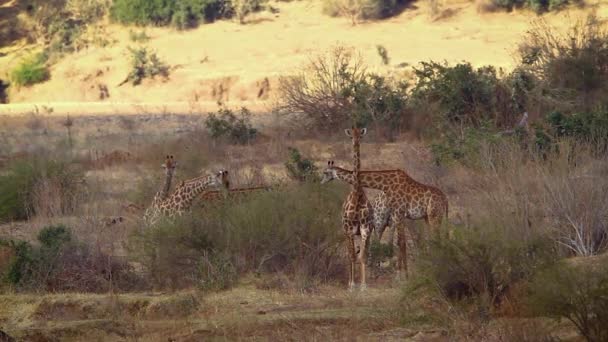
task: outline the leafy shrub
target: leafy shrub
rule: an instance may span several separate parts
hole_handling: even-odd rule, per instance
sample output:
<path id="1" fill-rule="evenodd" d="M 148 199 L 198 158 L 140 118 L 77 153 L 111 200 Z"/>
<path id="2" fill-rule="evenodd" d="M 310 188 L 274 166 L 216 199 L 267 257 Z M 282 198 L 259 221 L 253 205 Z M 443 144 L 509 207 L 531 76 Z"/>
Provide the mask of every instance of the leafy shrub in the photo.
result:
<path id="1" fill-rule="evenodd" d="M 309 159 L 304 159 L 299 151 L 295 148 L 290 147 L 288 148 L 289 154 L 289 158 L 285 165 L 289 176 L 293 179 L 301 182 L 306 181 L 313 181 L 318 179 L 317 169 L 313 162 Z"/>
<path id="2" fill-rule="evenodd" d="M 112 3 L 110 11 L 111 18 L 121 23 L 127 24 L 132 23 L 138 25 L 168 25 L 171 21 L 171 17 L 175 9 L 175 1 L 159 0 L 117 0 Z"/>
<path id="3" fill-rule="evenodd" d="M 457 162 L 470 167 L 474 167 L 479 166 L 481 154 L 485 147 L 491 146 L 500 142 L 501 138 L 492 131 L 491 126 L 487 122 L 478 128 L 470 127 L 466 127 L 461 131 L 451 130 L 447 130 L 440 139 L 436 139 L 431 145 L 431 151 L 437 165 L 444 164 L 449 164 L 453 162 Z"/>
<path id="4" fill-rule="evenodd" d="M 146 78 L 153 78 L 157 76 L 168 77 L 169 73 L 169 67 L 159 59 L 155 52 L 151 52 L 144 47 L 134 49 L 129 47 L 129 51 L 131 54 L 131 70 L 126 79 L 121 84 L 121 85 L 127 82 L 131 82 L 134 86 L 138 85 Z"/>
<path id="5" fill-rule="evenodd" d="M 548 11 L 558 10 L 564 7 L 569 4 L 579 4 L 582 2 L 579 0 L 492 0 L 492 3 L 498 8 L 502 8 L 510 11 L 515 8 L 525 7 L 529 8 L 538 13 L 542 13 Z"/>
<path id="6" fill-rule="evenodd" d="M 50 76 L 48 69 L 45 65 L 45 56 L 41 54 L 37 54 L 25 59 L 11 72 L 11 80 L 18 86 L 28 86 L 46 81 Z"/>
<path id="7" fill-rule="evenodd" d="M 106 291 L 112 287 L 128 289 L 128 285 L 133 279 L 132 271 L 124 264 L 116 261 L 104 254 L 94 254 L 87 246 L 76 241 L 73 237 L 69 229 L 64 226 L 50 226 L 42 229 L 37 236 L 38 245 L 33 245 L 24 241 L 10 241 L 9 244 L 14 254 L 6 276 L 4 280 L 19 290 L 74 291 Z M 129 279 L 128 283 L 123 281 Z"/>
<path id="8" fill-rule="evenodd" d="M 205 121 L 205 125 L 212 138 L 216 139 L 224 137 L 229 139 L 233 143 L 242 144 L 246 144 L 256 138 L 257 130 L 251 126 L 250 120 L 251 114 L 247 108 L 243 107 L 240 111 L 240 118 L 231 110 L 226 108 L 219 108 L 217 115 L 215 114 L 211 113 Z"/>
<path id="9" fill-rule="evenodd" d="M 602 108 L 593 112 L 574 113 L 570 115 L 565 115 L 560 112 L 553 112 L 548 115 L 546 119 L 550 126 L 553 135 L 559 137 L 572 137 L 582 142 L 587 142 L 600 147 L 604 151 L 608 145 L 608 110 Z"/>
<path id="10" fill-rule="evenodd" d="M 229 255 L 218 252 L 214 252 L 205 254 L 199 267 L 200 279 L 198 286 L 202 291 L 215 291 L 228 289 L 235 285 L 238 280 L 238 274 L 235 266 Z"/>
<path id="11" fill-rule="evenodd" d="M 529 305 L 533 313 L 544 316 L 553 317 L 559 319 L 565 318 L 573 323 L 581 335 L 588 341 L 608 341 L 608 327 L 605 323 L 608 319 L 608 268 L 604 262 L 594 266 L 592 260 L 581 260 L 581 265 L 569 265 L 563 263 L 541 273 L 535 278 L 530 287 Z"/>
<path id="12" fill-rule="evenodd" d="M 201 278 L 205 269 L 202 263 L 209 261 L 206 256 L 212 252 L 213 242 L 207 230 L 195 216 L 185 216 L 175 220 L 166 220 L 134 236 L 132 240 L 132 255 L 138 259 L 146 269 L 153 286 L 159 288 L 169 288 L 174 289 L 192 286 L 205 280 Z M 206 279 L 206 281 L 215 281 Z"/>
<path id="13" fill-rule="evenodd" d="M 413 98 L 424 106 L 436 103 L 440 110 L 440 120 L 467 125 L 478 125 L 484 120 L 494 120 L 495 109 L 496 89 L 498 85 L 498 80 L 495 69 L 490 66 L 483 67 L 476 70 L 468 63 L 458 64 L 452 67 L 433 62 L 422 62 L 421 67 L 414 69 L 417 81 L 412 94 Z"/>
<path id="14" fill-rule="evenodd" d="M 67 214 L 72 212 L 78 203 L 78 195 L 81 191 L 81 187 L 84 177 L 82 171 L 62 161 L 47 160 L 40 158 L 35 158 L 31 160 L 12 163 L 9 167 L 0 177 L 0 220 L 4 221 L 9 220 L 27 219 L 30 215 L 43 214 Z"/>
<path id="15" fill-rule="evenodd" d="M 237 2 L 229 0 L 179 0 L 175 1 L 159 0 L 115 0 L 110 10 L 111 18 L 116 21 L 125 24 L 148 25 L 165 26 L 171 24 L 180 29 L 184 29 L 194 27 L 200 23 L 211 22 L 219 19 L 232 17 L 234 14 L 238 14 L 241 21 L 248 13 L 261 9 L 262 0 L 241 0 Z"/>
<path id="16" fill-rule="evenodd" d="M 430 237 L 427 251 L 421 254 L 417 267 L 431 283 L 436 285 L 448 299 L 456 300 L 472 296 L 480 298 L 489 311 L 493 306 L 500 303 L 511 288 L 520 281 L 528 279 L 540 268 L 548 264 L 552 258 L 549 240 L 541 236 L 535 236 L 514 238 L 507 229 L 489 225 L 482 228 L 468 228 L 455 231 L 453 239 L 440 239 L 436 237 Z"/>
<path id="17" fill-rule="evenodd" d="M 399 0 L 328 0 L 323 2 L 323 13 L 333 17 L 340 16 L 349 17 L 354 25 L 360 20 L 377 19 L 381 19 L 389 17 L 397 13 L 401 7 L 405 4 L 405 1 Z"/>
<path id="18" fill-rule="evenodd" d="M 360 127 L 366 127 L 371 125 L 375 125 L 378 131 L 389 141 L 393 141 L 396 135 L 410 119 L 408 115 L 408 106 L 407 83 L 403 81 L 392 84 L 389 80 L 382 76 L 371 74 L 364 79 L 343 90 L 345 95 L 353 99 L 352 104 L 353 108 L 351 114 L 354 119 L 356 125 Z"/>
<path id="19" fill-rule="evenodd" d="M 149 273 L 155 287 L 181 288 L 196 285 L 204 291 L 228 288 L 237 281 L 236 277 L 244 273 L 282 272 L 299 280 L 302 288 L 307 288 L 313 281 L 330 281 L 338 275 L 343 275 L 343 266 L 338 255 L 342 235 L 338 227 L 342 193 L 331 187 L 322 187 L 316 184 L 301 183 L 296 186 L 275 191 L 256 193 L 238 201 L 228 200 L 205 209 L 204 215 L 195 212 L 170 222 L 164 222 L 133 237 L 131 241 L 132 255 L 137 256 Z"/>

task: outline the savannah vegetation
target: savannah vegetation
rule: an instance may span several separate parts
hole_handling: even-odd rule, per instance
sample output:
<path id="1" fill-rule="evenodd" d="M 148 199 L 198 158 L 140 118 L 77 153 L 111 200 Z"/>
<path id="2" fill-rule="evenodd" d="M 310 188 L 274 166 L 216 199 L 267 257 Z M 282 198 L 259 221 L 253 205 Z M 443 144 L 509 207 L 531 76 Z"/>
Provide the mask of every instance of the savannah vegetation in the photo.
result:
<path id="1" fill-rule="evenodd" d="M 156 319 L 175 319 L 172 334 L 187 326 L 191 337 L 263 338 L 308 337 L 310 326 L 323 326 L 312 334 L 321 338 L 340 338 L 383 333 L 399 328 L 449 339 L 552 340 L 573 335 L 589 341 L 605 341 L 607 312 L 606 251 L 608 244 L 607 111 L 608 49 L 605 25 L 592 15 L 560 37 L 547 25 L 538 24 L 518 47 L 520 63 L 509 73 L 493 67 L 423 61 L 415 67 L 413 81 L 369 71 L 354 50 L 340 46 L 311 60 L 295 75 L 282 78 L 274 125 L 258 125 L 248 110 L 223 109 L 205 116 L 149 116 L 70 119 L 68 134 L 65 123 L 35 112 L 24 118 L 3 118 L 3 125 L 19 128 L 1 131 L 0 220 L 4 224 L 0 241 L 0 303 L 4 307 L 27 304 L 27 309 L 0 314 L 3 330 L 20 338 L 47 337 L 77 339 L 81 331 L 60 323 L 35 326 L 39 321 L 69 319 L 93 324 L 90 334 L 129 336 L 147 328 L 151 338 L 167 337 L 150 323 Z M 368 127 L 373 134 L 361 145 L 364 163 L 405 169 L 419 180 L 439 186 L 450 198 L 450 216 L 443 229 L 454 229 L 453 239 L 436 239 L 420 224 L 412 225 L 414 270 L 406 282 L 393 282 L 394 269 L 383 264 L 393 255 L 391 247 L 376 241 L 372 249 L 372 288 L 367 296 L 345 294 L 346 264 L 340 220 L 341 204 L 348 187 L 340 184 L 320 185 L 318 175 L 325 162 L 318 151 L 326 151 L 346 166 L 350 165 L 350 146 L 340 132 L 353 124 Z M 139 212 L 129 213 L 127 202 L 145 208 L 163 180 L 159 162 L 169 152 L 179 159 L 178 180 L 184 180 L 221 164 L 236 175 L 235 182 L 248 185 L 273 184 L 275 189 L 205 207 L 195 202 L 192 213 L 145 228 Z M 173 2 L 124 0 L 106 6 L 114 21 L 144 25 L 175 25 L 182 28 L 235 15 L 234 2 L 196 1 Z M 126 79 L 134 84 L 149 76 L 164 76 L 165 65 L 146 49 L 132 50 L 135 73 Z M 38 37 L 48 41 L 47 59 L 34 59 L 23 65 L 11 82 L 34 80 L 41 67 L 66 49 L 51 49 L 54 32 Z M 382 2 L 381 10 L 372 6 L 371 14 L 357 14 L 356 18 L 386 17 L 399 2 Z M 96 8 L 70 12 L 73 17 L 99 18 Z M 269 306 L 266 295 L 292 306 Z M 246 13 L 264 4 L 239 4 Z M 390 51 L 378 49 L 381 58 L 388 59 Z M 245 319 L 236 319 L 233 313 L 243 311 Z M 84 0 L 66 4 L 92 5 Z M 79 42 L 63 39 L 76 49 Z M 258 323 L 265 314 L 270 322 Z"/>

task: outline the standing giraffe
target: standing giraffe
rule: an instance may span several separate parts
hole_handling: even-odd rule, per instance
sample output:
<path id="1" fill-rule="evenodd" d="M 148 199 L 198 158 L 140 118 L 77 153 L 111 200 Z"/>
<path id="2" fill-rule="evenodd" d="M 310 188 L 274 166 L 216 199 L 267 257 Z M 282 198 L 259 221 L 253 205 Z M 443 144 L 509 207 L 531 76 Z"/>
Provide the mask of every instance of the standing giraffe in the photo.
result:
<path id="1" fill-rule="evenodd" d="M 150 206 L 144 213 L 144 220 L 149 221 L 151 217 L 155 215 L 155 212 L 157 212 L 160 205 L 169 195 L 170 188 L 177 164 L 174 160 L 173 155 L 167 155 L 165 161 L 161 166 L 165 171 L 165 179 L 163 184 L 158 192 L 156 193 Z"/>
<path id="2" fill-rule="evenodd" d="M 353 290 L 355 286 L 355 267 L 357 256 L 355 248 L 355 235 L 361 235 L 359 259 L 361 272 L 360 290 L 365 290 L 367 286 L 366 283 L 366 269 L 368 246 L 369 240 L 372 230 L 372 208 L 359 181 L 358 175 L 360 168 L 360 138 L 366 134 L 367 130 L 352 127 L 352 131 L 348 129 L 344 132 L 352 139 L 353 149 L 353 164 L 354 170 L 352 176 L 352 188 L 343 205 L 342 221 L 344 230 L 347 240 L 347 246 L 350 258 L 349 277 L 349 290 Z M 328 166 L 333 168 L 333 162 L 329 162 Z M 320 183 L 325 183 L 328 179 L 324 178 Z"/>
<path id="3" fill-rule="evenodd" d="M 161 216 L 169 217 L 170 218 L 181 215 L 190 208 L 195 197 L 207 190 L 211 188 L 216 188 L 222 186 L 224 183 L 228 173 L 227 171 L 221 170 L 217 174 L 204 176 L 199 177 L 182 182 L 171 195 L 157 205 L 149 216 L 146 221 L 150 225 L 155 224 Z"/>
<path id="4" fill-rule="evenodd" d="M 448 201 L 446 195 L 437 188 L 417 182 L 402 170 L 382 170 L 380 171 L 359 171 L 359 178 L 360 186 L 379 190 L 383 192 L 385 196 L 383 200 L 386 207 L 384 214 L 389 213 L 390 221 L 397 230 L 398 234 L 399 251 L 398 266 L 399 270 L 404 270 L 407 278 L 408 269 L 407 265 L 405 219 L 415 220 L 424 219 L 432 230 L 437 230 L 448 213 Z M 324 173 L 322 183 L 335 179 L 339 179 L 351 184 L 356 184 L 355 172 L 334 166 L 333 161 L 330 161 Z"/>

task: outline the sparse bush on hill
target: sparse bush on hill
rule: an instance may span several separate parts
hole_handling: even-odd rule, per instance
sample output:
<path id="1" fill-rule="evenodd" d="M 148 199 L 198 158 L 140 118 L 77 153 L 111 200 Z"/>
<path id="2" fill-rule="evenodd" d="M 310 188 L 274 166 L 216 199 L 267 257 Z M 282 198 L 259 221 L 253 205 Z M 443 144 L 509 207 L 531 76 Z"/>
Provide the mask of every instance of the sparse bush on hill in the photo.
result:
<path id="1" fill-rule="evenodd" d="M 131 53 L 131 62 L 132 68 L 125 80 L 120 85 L 129 82 L 134 86 L 138 85 L 146 78 L 155 78 L 156 76 L 160 76 L 164 78 L 167 78 L 169 74 L 169 67 L 159 59 L 155 52 L 151 51 L 144 47 L 138 48 L 129 48 L 129 52 Z"/>
<path id="2" fill-rule="evenodd" d="M 531 284 L 528 304 L 533 314 L 551 317 L 558 319 L 566 319 L 573 323 L 576 328 L 586 341 L 595 342 L 608 340 L 608 327 L 606 323 L 608 319 L 608 268 L 604 262 L 598 261 L 594 266 L 594 260 L 579 260 L 580 264 L 570 264 L 563 262 L 539 274 Z"/>
<path id="3" fill-rule="evenodd" d="M 590 15 L 584 20 L 578 21 L 567 30 L 565 34 L 559 34 L 559 29 L 549 26 L 546 22 L 539 20 L 528 33 L 519 48 L 519 52 L 522 62 L 522 66 L 532 73 L 540 80 L 539 89 L 548 111 L 559 110 L 589 111 L 599 104 L 605 103 L 606 94 L 608 94 L 608 32 L 608 26 L 594 15 Z"/>
<path id="4" fill-rule="evenodd" d="M 256 136 L 258 132 L 255 128 L 253 128 L 250 122 L 251 113 L 247 108 L 243 107 L 240 111 L 240 118 L 231 110 L 226 108 L 219 108 L 217 115 L 212 113 L 211 113 L 205 121 L 205 125 L 212 138 L 216 139 L 223 138 L 227 138 L 230 142 L 238 144 L 246 144 L 252 141 Z"/>
<path id="5" fill-rule="evenodd" d="M 14 69 L 12 70 L 11 75 L 12 82 L 18 86 L 28 86 L 45 81 L 49 78 L 50 74 L 45 64 L 47 58 L 42 54 L 37 54 L 25 59 Z"/>
<path id="6" fill-rule="evenodd" d="M 354 25 L 360 20 L 381 19 L 389 17 L 395 14 L 405 5 L 406 1 L 402 0 L 326 0 L 323 4 L 323 13 L 333 17 L 339 16 L 348 17 Z"/>
<path id="7" fill-rule="evenodd" d="M 570 4 L 581 4 L 583 0 L 492 0 L 492 4 L 498 8 L 501 8 L 510 11 L 516 8 L 526 7 L 538 13 L 542 13 L 544 12 L 558 10 Z"/>
<path id="8" fill-rule="evenodd" d="M 334 131 L 355 124 L 361 126 L 375 125 L 379 132 L 382 132 L 385 138 L 392 139 L 407 122 L 407 91 L 406 83 L 393 81 L 381 75 L 368 74 L 359 57 L 355 56 L 350 50 L 342 47 L 336 47 L 327 54 L 321 55 L 311 61 L 299 75 L 280 79 L 280 90 L 283 102 L 278 110 L 289 115 L 293 115 L 304 120 L 303 124 L 325 131 Z"/>

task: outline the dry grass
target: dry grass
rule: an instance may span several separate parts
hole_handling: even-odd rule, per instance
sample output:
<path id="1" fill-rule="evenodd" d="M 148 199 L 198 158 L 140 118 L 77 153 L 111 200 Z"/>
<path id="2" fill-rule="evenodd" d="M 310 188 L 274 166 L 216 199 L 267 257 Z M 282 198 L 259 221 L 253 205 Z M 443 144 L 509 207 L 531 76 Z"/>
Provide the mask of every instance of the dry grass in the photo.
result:
<path id="1" fill-rule="evenodd" d="M 347 339 L 364 336 L 374 333 L 380 338 L 387 330 L 397 327 L 398 317 L 394 303 L 399 293 L 394 289 L 372 289 L 366 295 L 350 294 L 340 288 L 326 287 L 315 294 L 284 293 L 265 290 L 257 290 L 250 284 L 243 284 L 239 288 L 206 296 L 191 292 L 169 294 L 86 295 L 82 294 L 33 296 L 29 295 L 0 295 L 0 304 L 4 307 L 12 307 L 20 309 L 0 313 L 6 332 L 15 337 L 24 338 L 39 335 L 49 337 L 60 337 L 67 341 L 87 339 L 130 339 L 135 338 L 150 341 L 165 341 L 169 338 L 180 341 L 221 338 L 236 339 L 306 340 L 313 339 Z"/>

